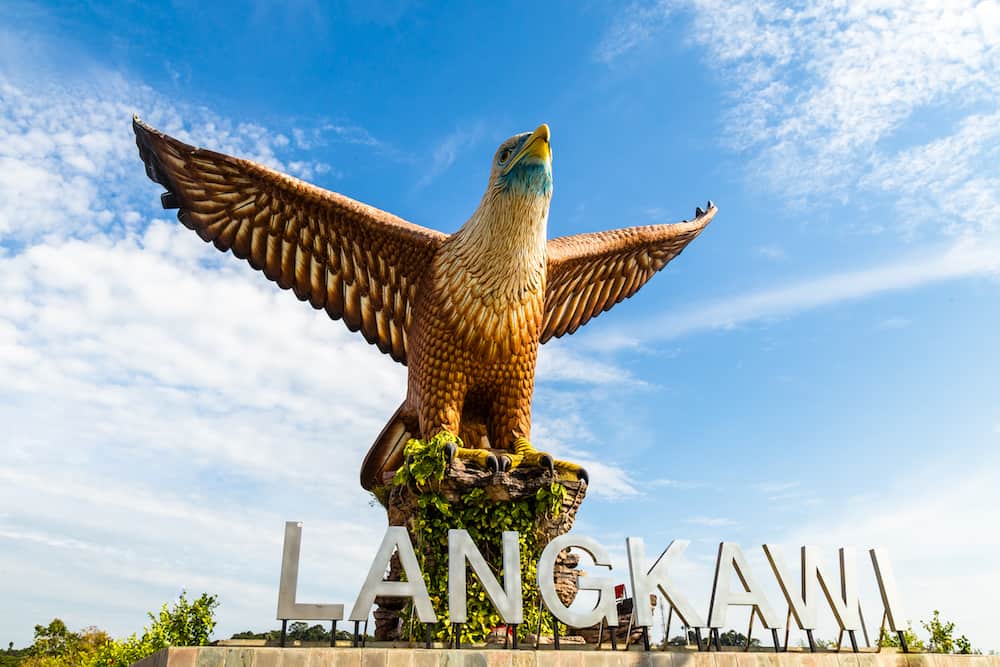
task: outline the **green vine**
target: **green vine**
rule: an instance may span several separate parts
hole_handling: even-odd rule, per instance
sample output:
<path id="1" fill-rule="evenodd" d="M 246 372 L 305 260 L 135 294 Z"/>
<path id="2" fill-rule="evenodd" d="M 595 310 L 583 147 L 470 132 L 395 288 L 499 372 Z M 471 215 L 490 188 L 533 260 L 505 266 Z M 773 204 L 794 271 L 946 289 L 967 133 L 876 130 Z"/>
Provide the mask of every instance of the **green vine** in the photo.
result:
<path id="1" fill-rule="evenodd" d="M 433 630 L 434 639 L 447 642 L 453 637 L 447 614 L 448 585 L 447 534 L 450 528 L 466 529 L 496 576 L 503 581 L 501 537 L 503 531 L 517 531 L 519 535 L 524 619 L 518 630 L 520 638 L 538 628 L 537 560 L 545 544 L 539 544 L 539 526 L 541 522 L 558 516 L 566 494 L 566 488 L 556 481 L 539 489 L 533 498 L 514 501 L 497 501 L 489 498 L 482 488 L 473 489 L 456 502 L 449 502 L 438 490 L 437 483 L 443 479 L 447 464 L 444 447 L 458 438 L 443 432 L 428 441 L 410 440 L 403 450 L 409 464 L 400 468 L 393 481 L 394 486 L 411 485 L 417 494 L 417 511 L 410 521 L 410 529 L 429 595 L 440 621 Z M 485 641 L 492 628 L 502 624 L 477 576 L 470 572 L 467 589 L 468 620 L 461 628 L 461 642 L 468 643 Z M 424 627 L 412 619 L 412 608 L 404 612 L 403 637 L 417 642 L 424 638 Z M 551 616 L 542 614 L 542 635 L 553 632 Z"/>

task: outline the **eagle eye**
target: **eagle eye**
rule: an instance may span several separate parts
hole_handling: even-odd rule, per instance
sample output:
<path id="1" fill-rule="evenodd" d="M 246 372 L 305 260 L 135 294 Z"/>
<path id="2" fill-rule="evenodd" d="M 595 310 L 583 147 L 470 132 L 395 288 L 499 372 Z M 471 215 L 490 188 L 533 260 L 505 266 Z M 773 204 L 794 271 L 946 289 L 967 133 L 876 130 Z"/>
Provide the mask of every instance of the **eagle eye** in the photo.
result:
<path id="1" fill-rule="evenodd" d="M 502 165 L 507 162 L 510 158 L 512 153 L 512 148 L 508 147 L 503 149 L 499 155 L 498 163 Z"/>

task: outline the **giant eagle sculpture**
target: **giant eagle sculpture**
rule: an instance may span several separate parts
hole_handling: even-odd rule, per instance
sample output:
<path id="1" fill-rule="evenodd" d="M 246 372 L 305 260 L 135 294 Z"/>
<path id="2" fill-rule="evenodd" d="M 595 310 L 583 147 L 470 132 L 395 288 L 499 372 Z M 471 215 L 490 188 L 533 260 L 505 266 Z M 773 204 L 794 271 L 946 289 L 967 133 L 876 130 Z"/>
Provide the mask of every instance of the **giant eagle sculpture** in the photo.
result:
<path id="1" fill-rule="evenodd" d="M 711 202 L 690 221 L 634 227 L 548 239 L 546 231 L 552 184 L 550 133 L 547 124 L 505 140 L 495 152 L 485 193 L 477 209 L 457 232 L 450 236 L 246 160 L 187 145 L 133 118 L 133 127 L 147 175 L 167 190 L 161 196 L 163 208 L 177 208 L 179 221 L 222 251 L 229 251 L 296 296 L 362 334 L 368 342 L 408 368 L 407 396 L 369 450 L 361 470 L 361 486 L 370 490 L 403 463 L 403 446 L 410 437 L 429 438 L 443 431 L 458 437 L 463 446 L 450 446 L 449 453 L 498 472 L 519 466 L 548 466 L 568 475 L 587 476 L 580 466 L 554 459 L 530 445 L 531 409 L 538 345 L 574 331 L 635 292 L 698 236 L 718 210 Z"/>

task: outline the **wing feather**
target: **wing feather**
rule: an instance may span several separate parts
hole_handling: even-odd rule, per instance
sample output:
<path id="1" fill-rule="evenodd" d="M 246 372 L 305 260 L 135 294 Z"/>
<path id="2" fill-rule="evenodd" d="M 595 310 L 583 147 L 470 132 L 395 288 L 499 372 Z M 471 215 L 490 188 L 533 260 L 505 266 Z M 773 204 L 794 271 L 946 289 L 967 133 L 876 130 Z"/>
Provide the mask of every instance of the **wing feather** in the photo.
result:
<path id="1" fill-rule="evenodd" d="M 148 176 L 168 189 L 162 198 L 164 207 L 179 208 L 178 219 L 207 242 L 250 263 L 283 289 L 292 289 L 296 296 L 357 331 L 394 359 L 406 364 L 406 336 L 417 286 L 446 235 L 421 227 L 382 211 L 267 168 L 253 162 L 190 146 L 155 130 L 134 117 L 133 130 Z"/>
<path id="2" fill-rule="evenodd" d="M 707 211 L 698 210 L 695 220 L 681 223 L 628 228 L 552 239 L 547 246 L 548 262 L 544 320 L 540 339 L 543 344 L 552 338 L 572 333 L 591 319 L 634 294 L 654 275 L 696 238 L 718 211 L 711 204 Z"/>

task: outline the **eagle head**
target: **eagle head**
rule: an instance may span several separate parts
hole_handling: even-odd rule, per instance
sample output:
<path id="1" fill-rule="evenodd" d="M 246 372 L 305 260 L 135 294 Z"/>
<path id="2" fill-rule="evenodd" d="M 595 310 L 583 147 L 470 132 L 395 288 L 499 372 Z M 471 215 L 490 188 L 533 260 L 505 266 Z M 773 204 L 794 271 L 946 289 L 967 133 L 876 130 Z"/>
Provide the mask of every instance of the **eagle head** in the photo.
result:
<path id="1" fill-rule="evenodd" d="M 542 124 L 534 132 L 518 134 L 504 141 L 496 151 L 491 172 L 491 187 L 501 194 L 550 198 L 552 193 L 552 154 L 550 142 L 550 131 L 547 124 Z"/>

